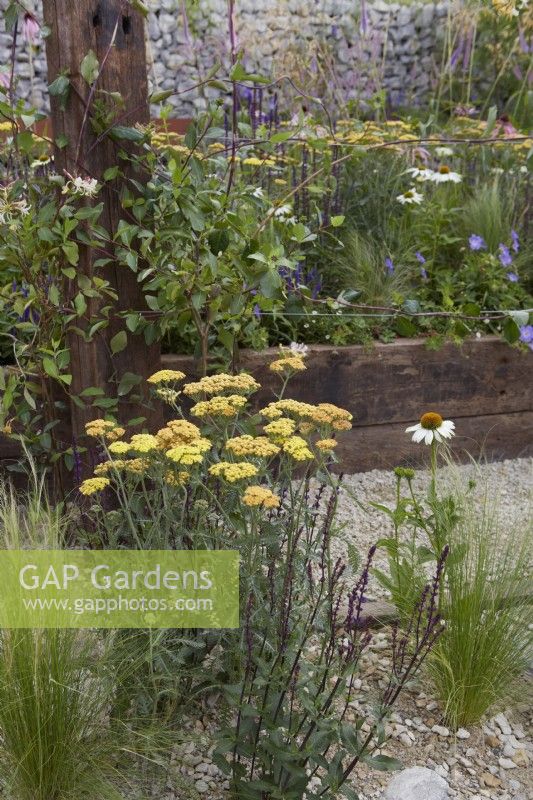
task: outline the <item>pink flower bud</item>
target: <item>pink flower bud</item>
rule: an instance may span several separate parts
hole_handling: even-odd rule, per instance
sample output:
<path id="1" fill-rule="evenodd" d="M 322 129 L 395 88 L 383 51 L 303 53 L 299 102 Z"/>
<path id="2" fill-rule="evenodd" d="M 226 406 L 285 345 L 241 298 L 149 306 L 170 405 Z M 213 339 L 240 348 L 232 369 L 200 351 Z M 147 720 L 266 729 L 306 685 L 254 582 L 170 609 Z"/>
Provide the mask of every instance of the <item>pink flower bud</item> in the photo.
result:
<path id="1" fill-rule="evenodd" d="M 34 16 L 28 12 L 26 12 L 23 19 L 22 30 L 23 35 L 28 44 L 33 45 L 38 37 L 40 30 L 40 25 Z"/>

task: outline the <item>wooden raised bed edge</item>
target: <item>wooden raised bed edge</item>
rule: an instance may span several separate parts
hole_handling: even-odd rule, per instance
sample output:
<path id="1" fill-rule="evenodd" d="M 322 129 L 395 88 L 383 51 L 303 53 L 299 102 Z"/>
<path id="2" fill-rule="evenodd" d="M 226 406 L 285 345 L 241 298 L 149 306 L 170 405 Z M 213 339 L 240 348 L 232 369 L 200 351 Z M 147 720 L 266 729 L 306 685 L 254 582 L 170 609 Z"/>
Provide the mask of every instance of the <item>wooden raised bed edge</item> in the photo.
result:
<path id="1" fill-rule="evenodd" d="M 354 415 L 353 431 L 339 435 L 339 468 L 348 473 L 391 468 L 397 465 L 427 465 L 428 454 L 426 446 L 413 444 L 404 428 L 417 421 L 422 413 L 431 409 L 455 421 L 457 434 L 452 445 L 454 456 L 461 462 L 472 456 L 495 460 L 533 455 L 533 405 L 532 378 L 533 354 L 513 348 L 494 336 L 465 341 L 460 347 L 448 343 L 436 351 L 427 349 L 424 340 L 398 340 L 389 344 L 376 343 L 371 349 L 360 346 L 335 347 L 318 345 L 310 347 L 306 371 L 297 375 L 289 384 L 287 396 L 313 403 L 330 402 L 347 409 Z M 263 388 L 252 399 L 256 407 L 271 401 L 280 384 L 278 377 L 267 368 L 279 350 L 272 349 L 261 352 L 241 351 L 240 369 L 253 373 Z M 194 357 L 169 354 L 162 357 L 164 368 L 180 369 L 192 378 L 199 373 Z M 17 459 L 17 445 L 0 435 L 0 461 Z"/>
<path id="2" fill-rule="evenodd" d="M 353 430 L 339 435 L 339 468 L 348 473 L 390 468 L 399 465 L 427 465 L 427 447 L 413 444 L 404 429 L 417 421 L 423 412 L 433 410 L 456 423 L 456 434 L 451 450 L 459 461 L 465 461 L 471 456 L 494 460 L 533 455 L 533 405 L 532 378 L 533 354 L 513 348 L 496 337 L 488 336 L 466 341 L 460 346 L 446 344 L 439 350 L 429 350 L 422 339 L 401 339 L 389 344 L 376 343 L 371 349 L 361 346 L 334 347 L 321 345 L 310 346 L 306 371 L 295 376 L 288 385 L 287 396 L 313 403 L 330 402 L 347 409 L 354 415 Z M 279 350 L 271 349 L 261 352 L 241 351 L 239 367 L 255 375 L 262 388 L 253 401 L 256 406 L 269 402 L 280 385 L 279 378 L 267 368 Z M 162 357 L 163 367 L 179 369 L 191 376 L 197 374 L 193 357 L 169 354 Z"/>

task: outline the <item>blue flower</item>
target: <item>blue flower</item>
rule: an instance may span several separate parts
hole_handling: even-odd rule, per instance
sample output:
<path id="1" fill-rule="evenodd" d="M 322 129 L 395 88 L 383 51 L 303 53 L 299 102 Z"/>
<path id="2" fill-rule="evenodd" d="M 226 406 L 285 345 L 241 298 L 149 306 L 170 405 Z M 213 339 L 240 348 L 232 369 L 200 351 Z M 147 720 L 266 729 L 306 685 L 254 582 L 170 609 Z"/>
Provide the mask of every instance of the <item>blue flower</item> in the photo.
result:
<path id="1" fill-rule="evenodd" d="M 507 274 L 507 278 L 509 281 L 514 283 L 519 282 L 519 277 L 516 273 L 512 272 L 508 272 Z"/>
<path id="2" fill-rule="evenodd" d="M 512 250 L 516 253 L 518 253 L 520 248 L 519 238 L 517 233 L 515 230 L 511 230 L 512 248 Z"/>
<path id="3" fill-rule="evenodd" d="M 421 265 L 426 263 L 426 260 L 424 256 L 418 251 L 415 254 L 415 256 Z"/>
<path id="4" fill-rule="evenodd" d="M 482 236 L 476 234 L 472 234 L 469 238 L 469 246 L 472 251 L 478 251 L 483 249 L 487 249 L 487 246 Z"/>
<path id="5" fill-rule="evenodd" d="M 525 325 L 520 327 L 520 341 L 528 345 L 529 349 L 533 350 L 533 325 Z"/>
<path id="6" fill-rule="evenodd" d="M 390 275 L 392 275 L 394 271 L 394 265 L 390 257 L 385 258 L 385 265 L 387 270 Z"/>
<path id="7" fill-rule="evenodd" d="M 420 272 L 422 279 L 425 280 L 428 278 L 428 274 L 424 267 L 421 267 Z"/>
<path id="8" fill-rule="evenodd" d="M 512 262 L 512 257 L 510 253 L 509 248 L 500 242 L 499 249 L 500 252 L 499 259 L 502 266 L 507 267 L 511 266 Z"/>
<path id="9" fill-rule="evenodd" d="M 253 311 L 254 316 L 258 319 L 260 319 L 262 315 L 261 312 L 260 306 L 256 303 L 254 306 Z"/>

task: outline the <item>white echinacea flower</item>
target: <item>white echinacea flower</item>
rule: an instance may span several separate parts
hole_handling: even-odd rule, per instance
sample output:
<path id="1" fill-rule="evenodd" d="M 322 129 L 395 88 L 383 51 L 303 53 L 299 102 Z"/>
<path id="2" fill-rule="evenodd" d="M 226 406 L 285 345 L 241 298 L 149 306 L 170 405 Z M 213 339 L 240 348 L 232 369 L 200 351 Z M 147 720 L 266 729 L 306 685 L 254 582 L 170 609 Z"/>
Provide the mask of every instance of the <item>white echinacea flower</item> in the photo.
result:
<path id="1" fill-rule="evenodd" d="M 455 425 L 453 421 L 443 419 L 441 415 L 435 412 L 428 412 L 423 414 L 418 424 L 406 428 L 406 432 L 413 433 L 412 440 L 417 443 L 424 441 L 426 445 L 430 445 L 434 441 L 441 442 L 445 439 L 448 439 L 455 435 L 454 431 Z"/>
<path id="2" fill-rule="evenodd" d="M 430 179 L 432 181 L 436 183 L 444 183 L 448 182 L 459 183 L 462 181 L 462 177 L 459 173 L 454 172 L 446 165 L 441 165 L 436 172 L 434 172 Z"/>
<path id="3" fill-rule="evenodd" d="M 432 169 L 426 168 L 419 168 L 413 167 L 406 170 L 404 174 L 410 174 L 413 178 L 419 182 L 422 182 L 433 179 L 434 173 Z"/>
<path id="4" fill-rule="evenodd" d="M 423 200 L 423 195 L 416 191 L 417 190 L 413 187 L 402 194 L 401 194 L 396 197 L 396 200 L 403 205 L 408 204 L 415 204 L 419 205 Z"/>

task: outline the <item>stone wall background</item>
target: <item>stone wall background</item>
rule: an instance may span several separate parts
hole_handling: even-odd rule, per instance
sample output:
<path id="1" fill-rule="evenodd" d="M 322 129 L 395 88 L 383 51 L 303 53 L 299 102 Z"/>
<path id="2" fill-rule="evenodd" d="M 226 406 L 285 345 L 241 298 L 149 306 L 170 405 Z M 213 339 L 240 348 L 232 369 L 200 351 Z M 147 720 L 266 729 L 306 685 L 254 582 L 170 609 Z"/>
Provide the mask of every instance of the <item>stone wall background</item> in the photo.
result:
<path id="1" fill-rule="evenodd" d="M 319 97 L 336 109 L 348 101 L 367 100 L 378 92 L 385 92 L 390 106 L 421 104 L 426 99 L 438 70 L 439 46 L 452 0 L 403 4 L 378 0 L 368 0 L 362 6 L 360 0 L 237 0 L 236 25 L 239 47 L 244 50 L 244 62 L 248 70 L 277 77 L 289 75 L 307 94 Z M 216 63 L 228 64 L 227 0 L 202 0 L 185 16 L 181 0 L 151 0 L 147 26 L 147 47 L 152 90 L 172 90 L 181 92 L 196 83 Z M 46 64 L 42 40 L 32 48 L 20 37 L 17 49 L 16 74 L 18 82 L 17 95 L 31 98 L 38 108 L 47 109 Z M 170 99 L 176 116 L 188 116 L 205 105 L 205 92 L 216 94 L 216 90 L 209 89 L 183 93 Z M 9 68 L 11 36 L 2 31 L 0 35 L 1 73 L 7 74 Z M 25 5 L 41 19 L 39 0 L 28 0 Z M 286 103 L 295 93 L 285 79 L 281 84 Z M 4 9 L 9 0 L 0 0 L 0 8 Z"/>

